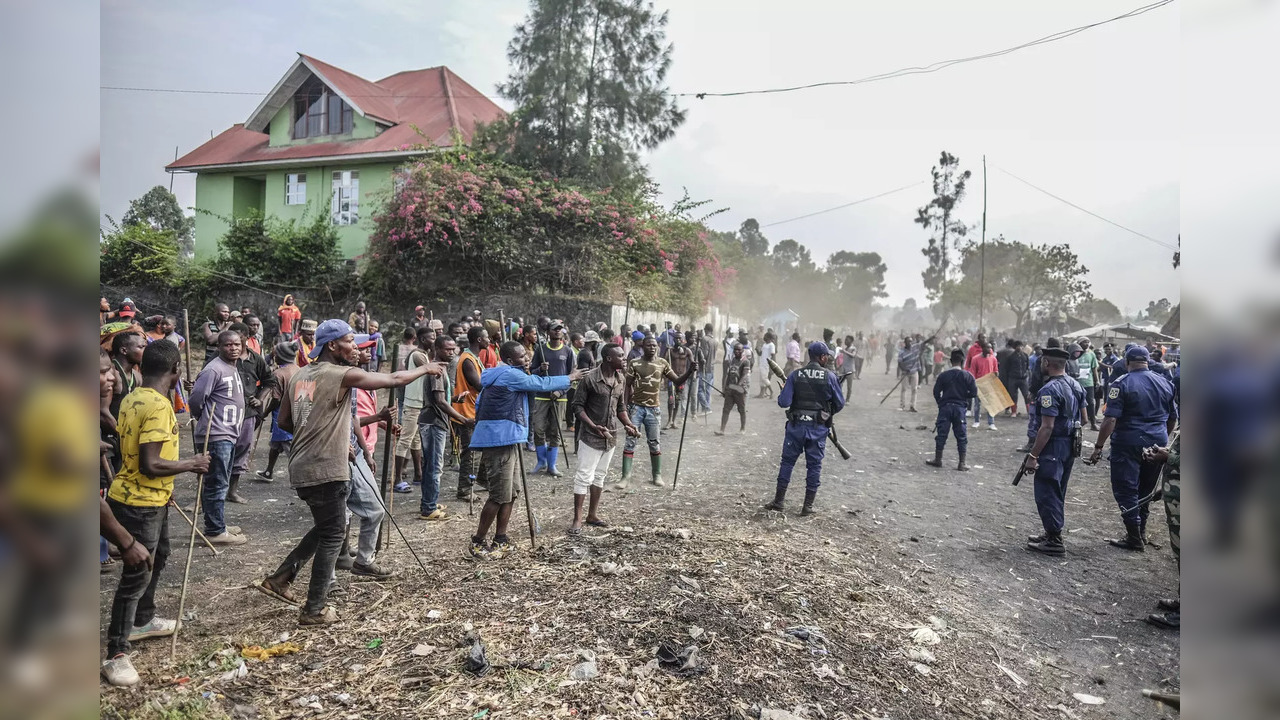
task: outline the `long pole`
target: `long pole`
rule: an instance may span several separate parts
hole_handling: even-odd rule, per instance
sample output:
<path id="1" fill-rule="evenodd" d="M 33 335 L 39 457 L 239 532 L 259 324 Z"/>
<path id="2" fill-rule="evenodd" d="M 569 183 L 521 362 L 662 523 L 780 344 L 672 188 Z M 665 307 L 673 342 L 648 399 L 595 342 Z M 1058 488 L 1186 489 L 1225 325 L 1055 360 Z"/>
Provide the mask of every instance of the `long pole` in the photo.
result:
<path id="1" fill-rule="evenodd" d="M 393 434 L 388 427 L 384 441 L 383 463 L 380 492 L 385 504 L 388 504 L 388 514 L 389 516 L 394 502 L 394 494 L 388 499 L 390 468 L 394 461 L 393 456 Z M 385 525 L 380 523 L 378 547 L 385 549 L 389 547 L 390 534 L 386 532 Z M 394 372 L 398 366 L 399 342 L 393 345 L 392 359 L 389 368 L 389 374 Z M 394 389 L 388 389 L 388 395 L 389 403 L 394 403 Z"/>
<path id="2" fill-rule="evenodd" d="M 517 446 L 516 451 L 525 506 L 529 529 L 531 546 L 535 550 L 537 546 L 536 541 L 535 523 L 532 511 L 527 482 L 523 460 L 523 449 Z"/>
<path id="3" fill-rule="evenodd" d="M 982 224 L 980 252 L 980 291 L 979 320 L 979 330 L 984 330 L 985 290 L 985 247 L 987 204 L 987 170 L 986 157 L 984 153 L 983 158 L 983 201 Z"/>
<path id="4" fill-rule="evenodd" d="M 678 485 L 678 481 L 681 462 L 683 445 L 688 423 L 688 419 L 689 407 L 691 403 L 687 397 L 686 399 L 680 438 L 677 455 L 677 459 L 672 486 L 673 492 Z"/>
<path id="5" fill-rule="evenodd" d="M 190 535 L 177 615 L 177 622 L 171 642 L 171 660 L 175 658 L 178 635 L 182 621 L 190 571 L 193 555 L 196 532 L 196 521 L 199 517 L 201 499 L 205 474 L 200 472 L 197 476 L 197 488 L 191 521 L 192 529 Z M 207 453 L 213 421 L 213 417 L 208 417 L 208 421 L 204 443 L 201 453 Z M 210 408 L 203 408 L 202 414 L 210 413 Z"/>
<path id="6" fill-rule="evenodd" d="M 189 322 L 189 311 L 184 308 L 183 312 L 184 334 L 186 341 L 187 350 L 186 355 L 186 379 L 190 381 L 192 378 L 191 353 L 191 336 Z"/>

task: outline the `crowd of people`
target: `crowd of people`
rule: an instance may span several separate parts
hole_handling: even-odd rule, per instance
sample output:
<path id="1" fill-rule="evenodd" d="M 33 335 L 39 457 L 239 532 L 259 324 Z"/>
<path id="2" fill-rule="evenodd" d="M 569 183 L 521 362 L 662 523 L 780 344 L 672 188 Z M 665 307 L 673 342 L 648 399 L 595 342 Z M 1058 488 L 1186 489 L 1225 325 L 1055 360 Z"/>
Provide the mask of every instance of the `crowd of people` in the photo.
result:
<path id="1" fill-rule="evenodd" d="M 975 381 L 994 373 L 1015 401 L 1008 413 L 1019 416 L 1018 396 L 1029 418 L 1024 469 L 1032 473 L 1044 532 L 1028 540 L 1028 549 L 1061 555 L 1063 502 L 1074 456 L 1069 440 L 1085 423 L 1099 432 L 1091 462 L 1112 441 L 1112 485 L 1126 524 L 1126 537 L 1112 544 L 1140 552 L 1149 542 L 1144 524 L 1160 467 L 1177 468 L 1175 368 L 1159 364 L 1146 347 L 1093 349 L 1086 338 L 1064 346 L 1052 337 L 1041 347 L 1010 339 L 998 353 L 981 331 L 975 337 L 824 331 L 822 339 L 805 342 L 797 329 L 781 347 L 772 328 L 684 329 L 677 323 L 612 329 L 603 321 L 577 331 L 553 318 L 487 317 L 479 310 L 448 323 L 419 305 L 391 343 L 361 301 L 346 318 L 308 319 L 291 294 L 284 297 L 268 329 L 252 308 L 217 303 L 198 329 L 204 355 L 198 370 L 172 316 L 141 317 L 132 300 L 101 304 L 102 560 L 104 571 L 124 565 L 112 606 L 103 674 L 112 685 L 133 685 L 140 679 L 129 657 L 130 642 L 176 633 L 179 621 L 156 615 L 155 585 L 169 555 L 168 518 L 177 474 L 196 473 L 201 489 L 189 520 L 210 547 L 231 548 L 248 542 L 229 504 L 245 503 L 240 480 L 275 483 L 283 459 L 289 484 L 311 513 L 312 527 L 257 588 L 276 600 L 299 608 L 300 625 L 321 625 L 339 621 L 327 597 L 338 570 L 381 580 L 395 575 L 377 561 L 377 537 L 387 514 L 385 493 L 419 494 L 419 518 L 428 523 L 451 517 L 441 495 L 446 473 L 456 472 L 455 500 L 471 505 L 485 496 L 465 552 L 475 560 L 499 560 L 516 551 L 508 527 L 525 475 L 525 452 L 533 453 L 531 473 L 559 477 L 569 452 L 574 452 L 572 536 L 589 527 L 609 527 L 602 514 L 602 492 L 629 489 L 641 436 L 649 452 L 649 484 L 664 488 L 662 431 L 682 428 L 690 416 L 709 423 L 713 393 L 721 395 L 720 437 L 736 412 L 739 432 L 746 432 L 752 379 L 759 385 L 756 397 L 774 398 L 787 412 L 774 500 L 764 509 L 781 512 L 794 464 L 805 455 L 806 491 L 801 515 L 813 515 L 832 417 L 842 410 L 869 357 L 885 352 L 886 373 L 897 369 L 900 410 L 915 413 L 918 387 L 934 376 L 933 394 L 938 407 L 936 455 L 929 463 L 939 468 L 948 435 L 955 435 L 964 471 L 969 417 L 977 428 L 983 413 Z M 389 488 L 379 483 L 375 457 L 381 434 L 391 451 Z M 178 414 L 192 417 L 193 455 L 180 459 Z M 258 438 L 269 427 L 266 467 L 251 473 Z M 611 487 L 605 483 L 620 439 L 623 446 L 620 477 Z M 312 564 L 305 594 L 291 586 L 308 561 Z M 1003 408 L 986 408 L 990 428 Z M 1176 552 L 1176 512 L 1169 513 Z"/>

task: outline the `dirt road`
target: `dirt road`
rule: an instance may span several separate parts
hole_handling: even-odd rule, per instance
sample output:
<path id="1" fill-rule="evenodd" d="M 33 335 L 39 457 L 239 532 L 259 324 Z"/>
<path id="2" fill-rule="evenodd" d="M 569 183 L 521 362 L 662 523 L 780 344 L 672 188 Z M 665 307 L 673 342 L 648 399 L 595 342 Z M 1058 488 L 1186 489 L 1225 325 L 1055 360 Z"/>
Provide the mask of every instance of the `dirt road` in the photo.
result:
<path id="1" fill-rule="evenodd" d="M 408 712 L 446 717 L 747 717 L 752 706 L 800 708 L 804 717 L 1167 717 L 1177 713 L 1140 696 L 1142 688 L 1176 690 L 1179 682 L 1179 636 L 1143 623 L 1158 598 L 1177 595 L 1177 571 L 1167 545 L 1162 507 L 1153 508 L 1151 530 L 1161 549 L 1133 555 L 1104 544 L 1122 531 L 1104 468 L 1077 464 L 1068 495 L 1066 558 L 1050 559 L 1023 550 L 1025 537 L 1040 531 L 1029 481 L 1010 487 L 1026 420 L 1000 418 L 997 432 L 970 428 L 969 473 L 929 468 L 922 461 L 932 454 L 934 404 L 922 394 L 918 413 L 898 412 L 896 397 L 877 405 L 894 380 L 869 366 L 836 425 L 853 458 L 846 462 L 829 449 L 816 518 L 799 518 L 804 467 L 797 468 L 785 515 L 759 511 L 772 494 L 782 433 L 782 412 L 772 400 L 750 400 L 747 434 L 713 438 L 710 426 L 690 420 L 678 492 L 642 484 L 627 494 L 607 493 L 604 515 L 615 528 L 566 538 L 571 506 L 569 479 L 529 478 L 543 549 L 496 563 L 473 563 L 462 556 L 474 524 L 465 505 L 451 501 L 457 471 L 446 471 L 441 495 L 455 519 L 431 525 L 417 519 L 418 494 L 396 496 L 395 516 L 435 576 L 424 579 L 397 536 L 383 560 L 403 573 L 398 583 L 358 583 L 341 572 L 335 601 L 346 622 L 333 629 L 299 631 L 292 612 L 251 589 L 310 524 L 282 473 L 274 484 L 245 482 L 249 506 L 228 505 L 228 521 L 241 525 L 252 541 L 215 559 L 197 546 L 189 604 L 197 613 L 185 629 L 179 667 L 167 665 L 168 641 L 136 646 L 143 686 L 130 691 L 103 688 L 104 715 L 142 714 L 148 698 L 199 715 L 253 711 L 275 717 L 396 717 Z M 543 663 L 535 670 L 512 663 L 499 680 L 474 681 L 463 670 L 458 638 L 470 626 L 482 634 L 492 653 Z M 687 677 L 643 670 L 659 640 L 694 632 L 698 628 L 705 672 Z M 250 678 L 229 684 L 217 679 L 241 645 L 275 643 L 284 632 L 303 642 L 302 653 L 249 666 Z M 186 546 L 182 520 L 173 515 L 174 555 L 161 583 L 157 605 L 174 612 Z M 578 683 L 569 676 L 581 647 L 595 647 L 601 678 Z M 912 626 L 937 628 L 936 662 L 917 663 Z M 808 649 L 781 629 L 798 624 L 823 628 L 828 646 Z M 679 431 L 663 434 L 667 482 L 672 480 Z M 511 534 L 528 550 L 523 514 L 518 512 Z M 103 577 L 102 607 L 107 611 L 115 581 Z M 1105 698 L 1105 706 L 1083 705 L 1074 692 Z M 606 577 L 603 563 L 613 563 L 630 576 Z M 178 495 L 189 502 L 193 482 L 184 477 Z M 647 458 L 637 457 L 637 478 L 647 478 Z M 430 658 L 412 654 L 425 641 L 434 649 Z M 670 538 L 675 528 L 690 529 L 692 539 Z M 265 437 L 253 467 L 265 466 Z M 437 622 L 425 616 L 432 607 L 444 611 Z M 954 443 L 944 464 L 954 466 Z"/>

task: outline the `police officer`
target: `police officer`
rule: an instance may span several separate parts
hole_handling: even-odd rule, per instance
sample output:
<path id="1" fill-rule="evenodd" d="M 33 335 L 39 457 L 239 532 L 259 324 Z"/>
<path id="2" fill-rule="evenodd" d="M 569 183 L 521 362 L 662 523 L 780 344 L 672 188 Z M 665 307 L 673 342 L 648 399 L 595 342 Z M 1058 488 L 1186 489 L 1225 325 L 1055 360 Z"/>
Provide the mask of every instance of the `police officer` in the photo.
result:
<path id="1" fill-rule="evenodd" d="M 778 398 L 779 406 L 788 409 L 786 427 L 775 497 L 765 508 L 782 512 L 784 499 L 794 466 L 802 451 L 806 456 L 806 492 L 801 515 L 814 515 L 813 504 L 820 482 L 821 463 L 824 457 L 829 423 L 832 416 L 843 409 L 845 402 L 836 374 L 825 367 L 830 361 L 832 353 L 824 342 L 814 342 L 808 346 L 809 364 L 790 373 Z"/>
<path id="2" fill-rule="evenodd" d="M 1029 537 L 1026 548 L 1049 555 L 1064 555 L 1065 549 L 1062 539 L 1065 495 L 1075 459 L 1072 445 L 1073 435 L 1083 420 L 1082 412 L 1086 399 L 1084 388 L 1065 372 L 1071 352 L 1058 348 L 1046 348 L 1040 362 L 1046 379 L 1039 391 L 1035 402 L 1039 425 L 1031 450 L 1023 460 L 1023 470 L 1034 473 L 1034 496 L 1044 531 L 1042 535 Z"/>
<path id="3" fill-rule="evenodd" d="M 1157 462 L 1143 459 L 1143 449 L 1154 446 L 1165 447 L 1178 419 L 1173 385 L 1162 376 L 1148 369 L 1149 354 L 1145 347 L 1135 346 L 1125 351 L 1126 373 L 1112 382 L 1107 392 L 1105 419 L 1100 429 L 1094 450 L 1088 462 L 1093 465 L 1100 459 L 1106 440 L 1112 439 L 1110 470 L 1113 495 L 1120 508 L 1126 531 L 1126 537 L 1108 542 L 1115 547 L 1142 552 L 1146 543 L 1146 524 L 1149 513 L 1149 502 L 1158 481 L 1161 467 Z"/>
<path id="4" fill-rule="evenodd" d="M 959 455 L 957 471 L 965 471 L 969 469 L 965 462 L 967 447 L 967 433 L 965 425 L 965 413 L 970 401 L 977 396 L 976 383 L 971 373 L 963 369 L 965 352 L 955 348 L 950 355 L 951 368 L 938 374 L 933 387 L 933 394 L 938 407 L 934 459 L 924 461 L 934 467 L 942 468 L 942 456 L 949 433 L 954 431 Z"/>

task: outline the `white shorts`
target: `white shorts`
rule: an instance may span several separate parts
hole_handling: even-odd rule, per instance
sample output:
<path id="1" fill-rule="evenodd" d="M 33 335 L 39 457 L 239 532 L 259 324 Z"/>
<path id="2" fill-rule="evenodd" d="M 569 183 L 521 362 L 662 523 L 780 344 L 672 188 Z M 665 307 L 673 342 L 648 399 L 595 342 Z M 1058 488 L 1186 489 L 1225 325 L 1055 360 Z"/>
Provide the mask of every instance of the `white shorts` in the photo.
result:
<path id="1" fill-rule="evenodd" d="M 580 443 L 577 456 L 577 466 L 574 477 L 574 494 L 579 495 L 585 495 L 591 486 L 603 488 L 606 475 L 617 446 L 604 451 L 595 449 L 584 443 Z"/>

